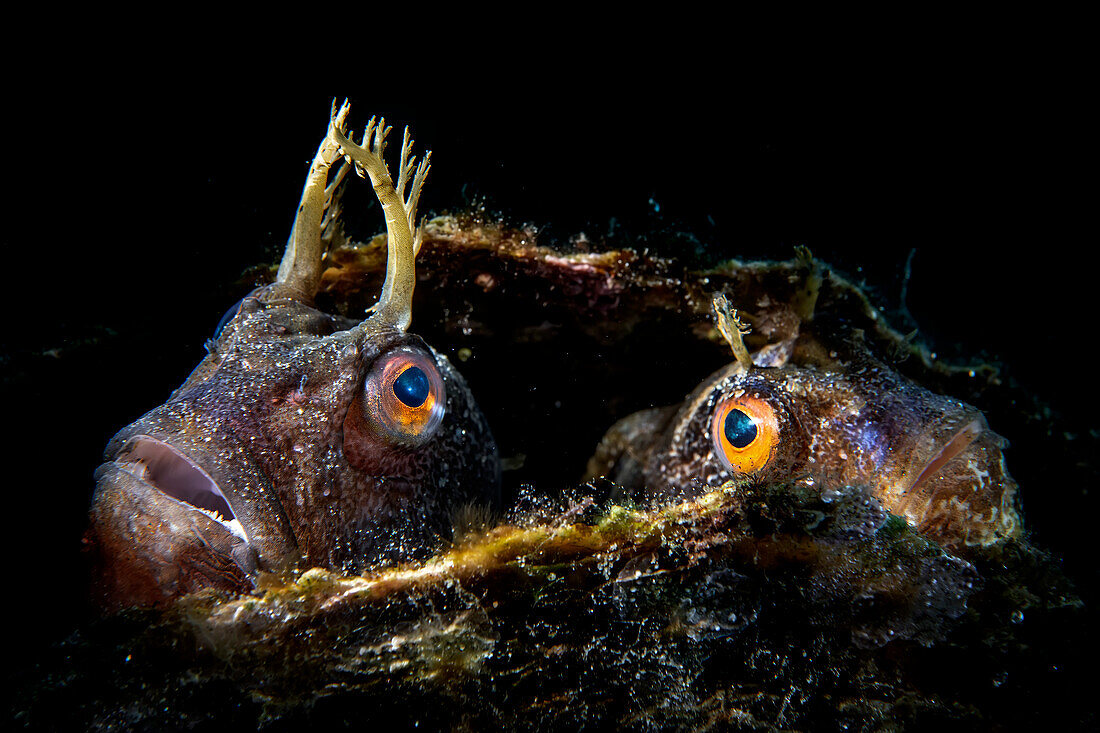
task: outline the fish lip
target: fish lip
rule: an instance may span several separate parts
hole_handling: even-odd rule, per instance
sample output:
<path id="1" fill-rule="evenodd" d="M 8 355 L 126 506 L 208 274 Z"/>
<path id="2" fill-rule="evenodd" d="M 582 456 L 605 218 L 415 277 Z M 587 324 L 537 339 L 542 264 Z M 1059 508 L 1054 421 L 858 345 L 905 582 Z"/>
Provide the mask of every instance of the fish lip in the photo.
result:
<path id="1" fill-rule="evenodd" d="M 916 478 L 897 484 L 901 491 L 889 511 L 904 516 L 910 525 L 951 547 L 984 547 L 1019 535 L 1023 527 L 1014 502 L 1017 486 L 1005 467 L 1002 450 L 1006 444 L 1003 438 L 989 428 L 982 414 L 971 414 L 968 420 L 958 420 L 948 429 L 939 431 L 940 441 L 928 444 L 935 452 L 909 475 Z"/>
<path id="2" fill-rule="evenodd" d="M 140 485 L 161 495 L 188 511 L 199 513 L 217 522 L 227 531 L 243 540 L 248 547 L 254 549 L 251 534 L 239 510 L 233 506 L 235 500 L 223 490 L 207 470 L 169 442 L 144 434 L 132 435 L 115 453 L 111 461 L 118 469 L 126 473 Z M 189 490 L 200 503 L 189 502 L 184 496 Z M 241 569 L 250 575 L 253 571 L 236 560 Z"/>
<path id="3" fill-rule="evenodd" d="M 220 490 L 237 519 L 261 570 L 278 573 L 294 567 L 300 558 L 298 539 L 282 505 L 279 492 L 252 449 L 251 440 L 243 439 L 228 421 L 187 401 L 174 401 L 157 408 L 117 433 L 108 443 L 105 458 L 114 465 L 134 439 L 150 439 L 171 446 L 190 463 L 201 468 Z M 157 495 L 166 502 L 171 498 L 158 490 Z"/>
<path id="4" fill-rule="evenodd" d="M 912 492 L 919 486 L 933 478 L 957 456 L 964 453 L 988 428 L 983 419 L 976 417 L 955 433 L 949 440 L 942 444 L 937 452 L 924 464 L 914 480 L 905 489 L 906 493 Z"/>

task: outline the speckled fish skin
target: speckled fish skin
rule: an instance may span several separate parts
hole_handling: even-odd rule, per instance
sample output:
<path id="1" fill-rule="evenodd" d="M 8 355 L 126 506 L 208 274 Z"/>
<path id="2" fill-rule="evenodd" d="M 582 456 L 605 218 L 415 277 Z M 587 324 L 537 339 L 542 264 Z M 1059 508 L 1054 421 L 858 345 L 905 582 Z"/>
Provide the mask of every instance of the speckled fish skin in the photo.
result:
<path id="1" fill-rule="evenodd" d="M 170 444 L 214 479 L 243 528 L 247 542 L 201 512 L 186 507 L 132 476 L 125 460 L 109 462 L 99 469 L 93 524 L 101 554 L 106 553 L 100 591 L 107 596 L 158 603 L 199 588 L 248 589 L 255 569 L 277 570 L 288 563 L 351 570 L 378 556 L 415 554 L 417 545 L 446 532 L 450 510 L 464 503 L 497 501 L 499 470 L 493 438 L 461 375 L 417 337 L 394 331 L 375 332 L 345 327 L 349 324 L 288 297 L 275 285 L 254 292 L 222 333 L 212 351 L 168 401 L 118 433 L 106 447 L 109 459 L 122 459 L 142 435 Z M 446 415 L 435 438 L 419 448 L 391 445 L 379 438 L 371 447 L 372 470 L 361 470 L 349 464 L 343 450 L 344 421 L 374 360 L 404 344 L 432 354 L 446 388 Z"/>
<path id="2" fill-rule="evenodd" d="M 979 410 L 959 401 L 926 390 L 868 357 L 850 364 L 825 367 L 755 367 L 747 372 L 738 362 L 719 370 L 699 385 L 680 407 L 648 410 L 623 419 L 605 436 L 589 473 L 604 473 L 620 484 L 659 494 L 689 494 L 735 477 L 717 457 L 710 426 L 716 407 L 726 399 L 746 395 L 763 400 L 774 408 L 779 426 L 779 442 L 769 462 L 753 478 L 760 481 L 803 480 L 826 490 L 845 485 L 866 485 L 889 512 L 903 517 L 917 530 L 947 546 L 986 546 L 1019 534 L 1022 526 L 1015 506 L 1017 485 L 1006 470 L 1002 451 L 1007 441 L 989 429 Z M 961 448 L 952 458 L 924 472 L 956 436 L 962 436 L 948 452 Z"/>
<path id="3" fill-rule="evenodd" d="M 94 593 L 107 609 L 136 605 L 161 605 L 203 587 L 242 593 L 253 587 L 261 571 L 279 572 L 295 566 L 358 572 L 378 561 L 426 557 L 449 532 L 453 514 L 468 504 L 496 504 L 499 500 L 499 463 L 494 439 L 464 380 L 443 356 L 406 330 L 410 324 L 417 235 L 415 205 L 429 168 L 430 152 L 417 165 L 407 129 L 395 184 L 383 158 L 388 127 L 372 118 L 359 144 L 346 132 L 350 104 L 332 106 L 329 125 L 307 176 L 294 227 L 274 284 L 253 291 L 211 343 L 206 357 L 168 401 L 118 433 L 106 448 L 107 463 L 99 468 L 88 536 L 95 576 Z M 351 168 L 370 181 L 387 220 L 387 276 L 379 300 L 362 323 L 320 312 L 313 306 L 325 247 L 321 234 L 339 213 L 333 195 Z M 333 166 L 342 158 L 349 163 L 330 178 Z"/>

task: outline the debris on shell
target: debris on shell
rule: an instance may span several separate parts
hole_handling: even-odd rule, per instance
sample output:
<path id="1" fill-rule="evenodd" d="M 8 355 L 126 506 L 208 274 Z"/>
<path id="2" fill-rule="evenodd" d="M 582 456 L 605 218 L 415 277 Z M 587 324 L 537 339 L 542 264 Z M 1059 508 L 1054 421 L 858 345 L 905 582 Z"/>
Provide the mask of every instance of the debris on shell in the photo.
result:
<path id="1" fill-rule="evenodd" d="M 824 499 L 794 486 L 755 487 L 730 485 L 686 502 L 625 507 L 579 491 L 557 499 L 526 496 L 519 511 L 499 526 L 472 534 L 424 563 L 404 565 L 353 578 L 314 568 L 292 579 L 267 576 L 256 595 L 237 598 L 207 592 L 189 596 L 164 615 L 124 614 L 89 630 L 65 650 L 66 682 L 58 690 L 90 701 L 100 722 L 154 728 L 182 717 L 195 725 L 225 719 L 251 725 L 332 724 L 351 708 L 371 710 L 374 722 L 440 728 L 706 727 L 720 722 L 796 728 L 824 722 L 864 726 L 890 721 L 913 724 L 931 720 L 974 725 L 1004 720 L 997 707 L 970 708 L 920 685 L 930 666 L 950 660 L 960 644 L 992 643 L 981 663 L 996 662 L 1012 644 L 988 622 L 1021 606 L 1020 586 L 1003 580 L 985 585 L 978 569 L 892 520 L 857 486 Z M 1074 607 L 1063 586 L 1030 578 L 1029 615 L 1055 617 Z M 54 706 L 55 696 L 40 690 L 28 704 L 31 720 L 72 721 L 91 711 Z M 1033 552 L 1013 543 L 996 560 L 1023 578 L 1042 564 Z M 120 664 L 91 667 L 105 643 Z"/>
<path id="2" fill-rule="evenodd" d="M 172 728 L 187 726 L 346 727 L 353 713 L 375 725 L 437 729 L 668 729 L 829 729 L 1038 727 L 1073 696 L 1052 660 L 1072 659 L 1087 631 L 1079 600 L 1051 557 L 1016 538 L 965 561 L 910 530 L 857 485 L 823 495 L 797 482 L 773 485 L 732 484 L 685 501 L 638 503 L 609 482 L 579 482 L 592 448 L 613 421 L 640 409 L 679 401 L 702 377 L 730 360 L 729 349 L 708 318 L 712 293 L 723 291 L 751 326 L 750 351 L 798 336 L 794 362 L 813 364 L 843 357 L 845 349 L 867 347 L 925 386 L 995 410 L 1019 398 L 989 365 L 948 366 L 890 327 L 860 288 L 801 254 L 786 262 L 728 262 L 702 270 L 640 249 L 549 246 L 533 228 L 514 228 L 470 214 L 429 221 L 418 260 L 414 328 L 438 349 L 458 360 L 501 445 L 511 510 L 502 521 L 483 517 L 427 561 L 382 568 L 360 578 L 314 568 L 290 577 L 264 575 L 255 594 L 238 596 L 207 591 L 186 597 L 166 612 L 128 611 L 86 628 L 41 659 L 36 672 L 13 686 L 21 720 L 33 727 Z M 331 237 L 317 306 L 358 319 L 371 306 L 385 274 L 384 239 L 354 244 L 336 230 Z M 1043 708 L 1033 706 L 1035 689 L 1054 692 Z M 250 272 L 253 283 L 271 277 L 266 267 Z"/>

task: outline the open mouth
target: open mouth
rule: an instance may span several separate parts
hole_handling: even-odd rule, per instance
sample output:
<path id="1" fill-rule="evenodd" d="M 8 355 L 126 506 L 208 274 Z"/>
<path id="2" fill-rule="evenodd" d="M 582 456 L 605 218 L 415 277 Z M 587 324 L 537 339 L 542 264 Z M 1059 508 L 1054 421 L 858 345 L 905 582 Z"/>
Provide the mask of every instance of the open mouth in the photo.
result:
<path id="1" fill-rule="evenodd" d="M 217 520 L 242 539 L 246 539 L 243 528 L 232 510 L 226 497 L 208 473 L 168 443 L 146 436 L 137 436 L 127 443 L 115 458 L 116 462 L 137 479 L 170 497 Z"/>

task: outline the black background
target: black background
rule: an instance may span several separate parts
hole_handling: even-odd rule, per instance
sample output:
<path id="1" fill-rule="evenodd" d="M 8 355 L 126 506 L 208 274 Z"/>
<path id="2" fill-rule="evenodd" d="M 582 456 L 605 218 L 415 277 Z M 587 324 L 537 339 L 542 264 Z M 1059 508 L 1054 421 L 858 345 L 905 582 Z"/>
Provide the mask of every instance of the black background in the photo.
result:
<path id="1" fill-rule="evenodd" d="M 257 85 L 260 68 L 248 74 L 178 73 L 149 82 L 98 68 L 74 85 L 31 85 L 11 98 L 5 250 L 3 381 L 9 475 L 6 501 L 20 591 L 35 598 L 20 644 L 61 638 L 83 615 L 79 541 L 102 449 L 112 433 L 163 401 L 204 354 L 202 346 L 225 309 L 244 294 L 235 283 L 244 267 L 280 257 L 310 160 L 324 132 L 332 97 L 351 97 L 355 125 L 378 113 L 396 127 L 411 124 L 419 146 L 433 149 L 433 169 L 420 206 L 424 214 L 482 203 L 511 221 L 537 224 L 547 239 L 613 234 L 624 245 L 657 229 L 682 232 L 683 251 L 662 253 L 703 260 L 726 256 L 788 258 L 796 243 L 856 279 L 864 278 L 878 302 L 946 358 L 991 358 L 1004 363 L 1004 373 L 1049 403 L 1051 428 L 1095 445 L 1094 316 L 1096 225 L 1085 214 L 1093 199 L 1094 148 L 1074 85 L 1025 70 L 973 71 L 944 84 L 916 73 L 850 85 L 828 77 L 764 89 L 730 81 L 717 71 L 697 81 L 612 70 L 599 77 L 565 76 L 547 87 L 522 78 L 488 82 L 473 71 L 440 65 L 434 78 L 407 73 L 404 85 L 303 83 Z M 1036 456 L 1012 434 L 1009 466 L 1021 481 L 1027 519 L 1040 543 L 1067 557 L 1067 569 L 1086 587 L 1097 577 L 1087 555 L 1096 509 L 1095 463 L 1067 468 L 1088 450 Z M 350 233 L 368 237 L 383 226 L 377 211 L 348 211 Z M 900 313 L 905 264 L 913 251 L 906 306 L 913 322 Z"/>

